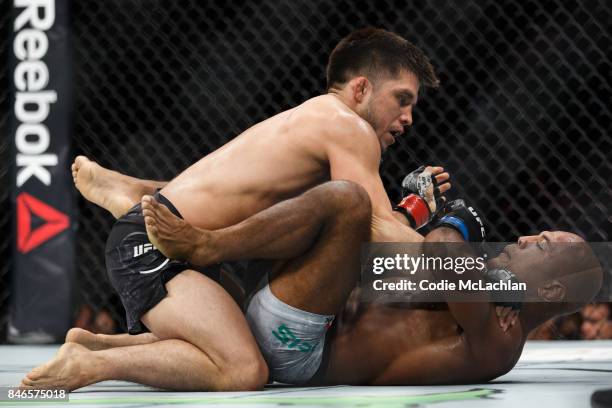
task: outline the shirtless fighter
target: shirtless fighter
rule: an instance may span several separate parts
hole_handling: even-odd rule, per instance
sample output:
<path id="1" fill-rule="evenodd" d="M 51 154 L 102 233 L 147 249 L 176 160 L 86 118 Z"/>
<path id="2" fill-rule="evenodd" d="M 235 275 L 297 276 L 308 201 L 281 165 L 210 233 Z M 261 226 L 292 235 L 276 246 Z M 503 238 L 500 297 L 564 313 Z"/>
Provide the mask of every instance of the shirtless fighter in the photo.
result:
<path id="1" fill-rule="evenodd" d="M 412 303 L 370 303 L 354 317 L 347 317 L 352 323 L 340 326 L 330 339 L 328 358 L 311 383 L 319 384 L 388 385 L 403 385 L 480 383 L 489 381 L 510 371 L 518 361 L 529 332 L 552 317 L 576 311 L 594 298 L 602 285 L 603 272 L 597 258 L 581 237 L 571 233 L 557 231 L 519 238 L 518 243 L 506 247 L 503 253 L 487 262 L 488 271 L 507 270 L 527 286 L 517 324 L 512 325 L 505 331 L 498 326 L 493 304 L 484 302 L 454 302 L 427 305 Z M 455 229 L 442 227 L 432 231 L 425 239 L 430 242 L 457 242 L 464 239 Z"/>
<path id="2" fill-rule="evenodd" d="M 577 310 L 593 299 L 602 285 L 603 272 L 595 255 L 581 237 L 567 232 L 544 232 L 536 236 L 520 237 L 517 244 L 507 246 L 500 255 L 488 261 L 486 271 L 465 272 L 461 277 L 473 280 L 482 279 L 495 282 L 501 279 L 522 282 L 528 286 L 522 304 L 514 300 L 512 307 L 521 309 L 517 324 L 500 327 L 495 309 L 500 305 L 492 301 L 454 302 L 425 304 L 399 300 L 394 295 L 389 302 L 371 302 L 360 310 L 342 297 L 342 323 L 326 337 L 326 332 L 334 317 L 305 312 L 320 303 L 320 296 L 334 296 L 298 274 L 284 276 L 282 285 L 292 285 L 303 304 L 299 307 L 288 307 L 271 293 L 268 285 L 258 290 L 247 307 L 247 318 L 269 366 L 272 379 L 293 384 L 403 385 L 476 383 L 489 381 L 508 372 L 518 361 L 529 332 L 550 318 Z M 283 233 L 283 223 L 273 221 L 294 212 L 309 211 L 309 218 L 314 224 L 318 221 L 316 211 L 291 207 L 305 204 L 291 199 L 285 207 L 275 206 L 228 229 L 211 232 L 202 231 L 187 225 L 159 204 L 152 205 L 147 212 L 166 239 L 160 247 L 163 252 L 172 252 L 176 246 L 189 253 L 192 261 L 206 265 L 215 258 L 207 258 L 211 252 L 198 250 L 198 236 L 206 235 L 209 249 L 214 248 L 214 255 L 230 259 L 240 252 L 238 241 L 227 237 L 248 234 L 255 242 L 265 237 L 252 228 L 266 212 L 269 223 L 259 229 L 270 227 L 287 238 L 280 243 L 273 243 L 279 254 L 289 254 L 298 242 L 309 241 L 309 235 L 298 232 L 289 236 Z M 423 251 L 427 253 L 427 243 L 460 243 L 466 240 L 481 241 L 479 216 L 456 204 L 452 210 L 439 220 L 423 241 Z M 182 234 L 171 237 L 180 224 Z M 457 277 L 452 271 L 449 276 L 436 276 L 440 279 Z M 348 278 L 337 285 L 347 285 Z"/>
<path id="3" fill-rule="evenodd" d="M 381 241 L 418 241 L 423 238 L 413 229 L 427 222 L 437 211 L 437 200 L 431 199 L 426 203 L 414 197 L 403 203 L 404 214 L 394 212 L 382 184 L 378 171 L 381 154 L 412 122 L 412 110 L 417 101 L 420 85 L 437 87 L 438 82 L 431 65 L 423 52 L 399 36 L 382 30 L 364 29 L 353 33 L 339 43 L 330 56 L 327 69 L 328 92 L 256 125 L 190 167 L 167 184 L 122 178 L 113 185 L 93 182 L 102 170 L 82 157 L 76 164 L 76 186 L 86 198 L 109 209 L 118 219 L 107 241 L 107 266 L 112 284 L 119 293 L 126 310 L 129 332 L 135 334 L 147 328 L 152 334 L 122 338 L 120 347 L 93 352 L 74 342 L 66 343 L 51 362 L 35 369 L 22 380 L 23 387 L 74 389 L 106 379 L 122 379 L 167 389 L 188 390 L 244 390 L 261 388 L 269 378 L 267 366 L 239 308 L 219 285 L 184 262 L 169 259 L 153 248 L 147 238 L 141 206 L 130 208 L 144 193 L 162 187 L 155 199 L 194 226 L 213 230 L 234 225 L 254 214 L 292 197 L 315 204 L 320 196 L 334 195 L 334 205 L 319 209 L 322 222 L 310 230 L 319 240 L 301 256 L 277 267 L 282 276 L 298 276 L 320 283 L 325 292 L 335 291 L 331 304 L 323 302 L 312 311 L 327 316 L 339 309 L 339 299 L 345 298 L 351 288 L 318 279 L 324 272 L 335 271 L 334 280 L 358 274 L 358 250 L 360 242 L 370 239 Z M 272 281 L 271 289 L 275 296 L 288 305 L 300 306 L 295 287 Z M 450 188 L 447 174 L 439 168 L 433 170 L 441 193 Z M 123 189 L 124 195 L 107 194 L 109 189 Z"/>

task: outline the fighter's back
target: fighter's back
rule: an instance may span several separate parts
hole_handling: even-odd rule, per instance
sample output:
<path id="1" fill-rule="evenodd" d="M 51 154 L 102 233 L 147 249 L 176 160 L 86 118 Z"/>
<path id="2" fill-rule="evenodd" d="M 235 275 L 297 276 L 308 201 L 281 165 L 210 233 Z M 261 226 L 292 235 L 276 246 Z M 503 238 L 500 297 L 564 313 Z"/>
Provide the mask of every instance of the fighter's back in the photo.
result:
<path id="1" fill-rule="evenodd" d="M 325 95 L 313 98 L 294 108 L 280 113 L 251 127 L 234 139 L 189 167 L 163 188 L 162 192 L 178 209 L 188 222 L 201 228 L 214 229 L 234 224 L 282 200 L 298 195 L 309 188 L 330 179 L 329 166 L 326 156 L 325 143 L 330 124 L 340 116 L 345 120 L 362 121 L 359 117 L 332 95 Z"/>

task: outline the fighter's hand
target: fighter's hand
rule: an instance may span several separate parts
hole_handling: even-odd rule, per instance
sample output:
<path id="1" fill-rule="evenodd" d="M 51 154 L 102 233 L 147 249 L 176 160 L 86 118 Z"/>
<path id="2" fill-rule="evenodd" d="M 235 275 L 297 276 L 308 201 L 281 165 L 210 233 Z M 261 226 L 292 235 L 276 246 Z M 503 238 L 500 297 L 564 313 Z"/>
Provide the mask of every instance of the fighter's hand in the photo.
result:
<path id="1" fill-rule="evenodd" d="M 402 200 L 394 209 L 404 214 L 413 228 L 418 229 L 426 225 L 435 218 L 442 210 L 446 200 L 443 194 L 451 188 L 449 175 L 442 167 L 422 166 L 405 176 L 402 182 Z"/>
<path id="2" fill-rule="evenodd" d="M 519 312 L 518 310 L 514 310 L 510 307 L 497 306 L 495 307 L 498 322 L 503 331 L 506 332 L 515 325 L 518 319 Z"/>
<path id="3" fill-rule="evenodd" d="M 450 182 L 450 177 L 449 173 L 445 171 L 443 167 L 437 166 L 427 166 L 424 170 L 430 172 L 434 176 L 439 190 L 441 195 L 443 195 L 450 190 L 452 186 Z"/>
<path id="4" fill-rule="evenodd" d="M 478 213 L 473 207 L 468 205 L 463 199 L 456 199 L 445 204 L 444 213 L 436 222 L 434 227 L 446 227 L 454 229 L 462 235 L 465 241 L 481 243 L 486 241 L 486 232 L 482 217 Z"/>

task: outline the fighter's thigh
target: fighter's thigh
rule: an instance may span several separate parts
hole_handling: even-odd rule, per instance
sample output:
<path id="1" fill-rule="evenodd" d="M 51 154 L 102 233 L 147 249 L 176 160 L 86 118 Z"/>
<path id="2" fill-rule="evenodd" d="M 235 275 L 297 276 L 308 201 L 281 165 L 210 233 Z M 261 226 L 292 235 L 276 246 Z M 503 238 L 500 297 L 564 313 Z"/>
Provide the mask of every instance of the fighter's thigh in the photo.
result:
<path id="1" fill-rule="evenodd" d="M 320 240 L 306 253 L 294 259 L 277 264 L 270 274 L 270 287 L 273 294 L 280 300 L 289 305 L 308 312 L 328 315 L 337 313 L 343 306 L 351 291 L 358 284 L 360 271 L 359 266 L 359 250 L 362 240 L 350 237 L 340 245 L 334 245 L 332 240 Z"/>
<path id="2" fill-rule="evenodd" d="M 284 303 L 308 312 L 328 315 L 337 313 L 343 305 L 350 292 L 359 280 L 359 253 L 361 244 L 369 239 L 371 216 L 371 203 L 367 192 L 359 184 L 343 181 L 329 182 L 324 186 L 330 196 L 334 197 L 334 201 L 328 203 L 331 211 L 326 220 L 325 224 L 316 241 L 305 253 L 285 263 L 278 274 L 272 275 L 270 286 L 272 293 Z"/>
<path id="3" fill-rule="evenodd" d="M 195 345 L 208 355 L 218 366 L 262 359 L 254 338 L 240 309 L 227 292 L 218 284 L 202 274 L 192 270 L 186 270 L 172 279 L 166 284 L 167 296 L 153 308 L 143 315 L 142 320 L 152 333 L 163 339 L 180 339 Z"/>

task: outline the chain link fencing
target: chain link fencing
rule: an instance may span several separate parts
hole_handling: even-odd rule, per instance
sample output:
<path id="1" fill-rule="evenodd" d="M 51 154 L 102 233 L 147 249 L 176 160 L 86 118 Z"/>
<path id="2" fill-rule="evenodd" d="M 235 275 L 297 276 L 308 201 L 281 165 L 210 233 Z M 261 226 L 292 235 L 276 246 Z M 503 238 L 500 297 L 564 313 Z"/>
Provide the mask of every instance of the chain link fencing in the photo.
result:
<path id="1" fill-rule="evenodd" d="M 466 198 L 484 215 L 491 240 L 508 241 L 520 236 L 549 229 L 570 230 L 592 241 L 609 241 L 612 234 L 611 96 L 612 4 L 605 0 L 541 0 L 385 1 L 282 0 L 266 2 L 243 1 L 81 0 L 72 4 L 72 30 L 75 71 L 74 154 L 85 154 L 102 165 L 139 178 L 166 180 L 257 122 L 323 92 L 327 55 L 341 38 L 358 27 L 379 26 L 398 33 L 426 51 L 441 79 L 441 89 L 420 95 L 412 130 L 385 155 L 380 171 L 391 198 L 399 199 L 399 184 L 404 174 L 421 164 L 440 164 L 451 172 L 454 188 L 450 198 Z M 80 199 L 79 206 L 78 270 L 79 304 L 90 306 L 95 313 L 106 309 L 117 322 L 124 322 L 122 307 L 107 280 L 104 264 L 104 243 L 113 222 L 112 215 Z M 0 69 L 0 128 L 6 129 L 8 74 L 5 64 Z M 0 308 L 6 316 L 8 263 L 0 264 Z M 0 191 L 0 201 L 5 209 L 0 215 L 3 230 L 11 230 L 7 191 Z M 8 60 L 6 34 L 0 42 L 0 54 Z M 2 240 L 0 253 L 8 255 L 10 240 Z M 9 21 L 3 12 L 0 23 L 4 33 Z M 7 139 L 0 140 L 0 153 L 6 155 Z M 0 178 L 7 179 L 6 163 L 1 165 Z"/>
<path id="2" fill-rule="evenodd" d="M 10 174 L 10 164 L 11 138 L 9 137 L 10 91 L 9 69 L 8 65 L 10 48 L 11 18 L 11 3 L 6 0 L 0 0 L 0 62 L 0 110 L 0 187 L 0 230 L 2 234 L 0 241 L 0 258 L 4 261 L 0 262 L 0 343 L 5 340 L 8 323 L 9 301 L 11 282 L 10 276 L 12 243 L 14 239 L 12 223 L 13 217 L 10 204 L 11 185 Z"/>

